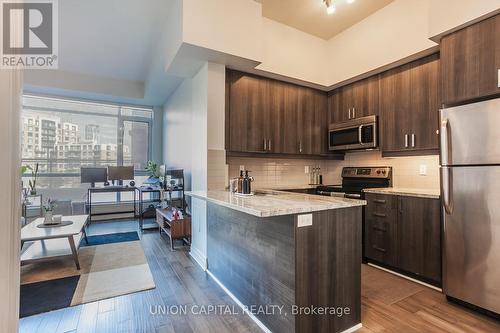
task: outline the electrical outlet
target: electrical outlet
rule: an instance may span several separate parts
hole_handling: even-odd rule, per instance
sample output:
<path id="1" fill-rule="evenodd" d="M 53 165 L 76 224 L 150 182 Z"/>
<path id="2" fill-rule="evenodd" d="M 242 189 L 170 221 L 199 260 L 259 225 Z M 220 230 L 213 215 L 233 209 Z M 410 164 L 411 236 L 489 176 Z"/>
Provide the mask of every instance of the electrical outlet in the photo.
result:
<path id="1" fill-rule="evenodd" d="M 312 214 L 304 214 L 302 215 L 298 215 L 297 218 L 297 227 L 303 227 L 312 226 L 313 222 L 313 219 Z"/>
<path id="2" fill-rule="evenodd" d="M 426 176 L 427 174 L 427 165 L 420 165 L 420 175 L 422 176 Z"/>
<path id="3" fill-rule="evenodd" d="M 309 174 L 310 172 L 310 166 L 305 166 L 304 172 L 306 173 L 304 174 Z"/>
<path id="4" fill-rule="evenodd" d="M 240 171 L 244 171 L 245 170 L 245 166 L 244 165 L 240 165 L 239 168 Z"/>

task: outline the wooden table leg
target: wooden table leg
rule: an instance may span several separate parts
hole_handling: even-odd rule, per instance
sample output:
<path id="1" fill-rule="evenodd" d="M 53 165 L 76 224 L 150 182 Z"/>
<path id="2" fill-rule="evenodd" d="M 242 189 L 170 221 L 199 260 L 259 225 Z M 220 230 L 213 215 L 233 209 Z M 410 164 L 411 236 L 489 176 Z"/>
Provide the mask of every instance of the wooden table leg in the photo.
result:
<path id="1" fill-rule="evenodd" d="M 77 269 L 80 270 L 80 265 L 78 257 L 77 249 L 76 248 L 73 236 L 68 236 L 68 238 L 72 253 Z"/>

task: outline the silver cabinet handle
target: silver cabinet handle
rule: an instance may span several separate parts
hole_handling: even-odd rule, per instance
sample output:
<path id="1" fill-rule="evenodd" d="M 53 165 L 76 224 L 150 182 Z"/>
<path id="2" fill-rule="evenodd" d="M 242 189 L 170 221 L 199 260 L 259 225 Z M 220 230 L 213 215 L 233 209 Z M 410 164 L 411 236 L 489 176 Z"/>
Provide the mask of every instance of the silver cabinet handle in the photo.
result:
<path id="1" fill-rule="evenodd" d="M 498 69 L 498 88 L 500 88 L 500 69 Z"/>
<path id="2" fill-rule="evenodd" d="M 267 149 L 267 141 L 265 138 L 263 141 L 263 148 L 265 152 Z"/>
<path id="3" fill-rule="evenodd" d="M 445 166 L 449 165 L 452 160 L 451 157 L 451 144 L 450 137 L 451 129 L 450 124 L 448 119 L 444 119 L 441 123 L 440 137 L 441 145 L 441 162 L 443 166 Z"/>
<path id="4" fill-rule="evenodd" d="M 349 107 L 348 112 L 348 119 L 351 119 L 351 110 Z"/>
<path id="5" fill-rule="evenodd" d="M 408 138 L 408 134 L 405 134 L 405 148 L 408 148 L 409 142 Z"/>
<path id="6" fill-rule="evenodd" d="M 356 117 L 356 109 L 354 106 L 352 109 L 353 113 L 352 111 L 352 118 L 355 119 Z"/>
<path id="7" fill-rule="evenodd" d="M 411 139 L 411 145 L 413 149 L 415 146 L 415 134 L 412 134 Z"/>
<path id="8" fill-rule="evenodd" d="M 302 153 L 302 143 L 303 142 L 299 141 L 299 152 Z"/>
<path id="9" fill-rule="evenodd" d="M 448 167 L 441 167 L 441 196 L 443 200 L 443 204 L 445 211 L 448 215 L 452 214 L 453 210 L 453 200 L 452 196 L 453 190 L 453 176 L 452 169 Z"/>
<path id="10" fill-rule="evenodd" d="M 358 140 L 360 145 L 364 145 L 363 141 L 362 138 L 363 140 L 362 134 L 362 130 L 364 126 L 365 125 L 360 125 L 358 129 Z"/>
<path id="11" fill-rule="evenodd" d="M 268 150 L 271 151 L 272 149 L 272 142 L 270 138 L 268 141 Z"/>

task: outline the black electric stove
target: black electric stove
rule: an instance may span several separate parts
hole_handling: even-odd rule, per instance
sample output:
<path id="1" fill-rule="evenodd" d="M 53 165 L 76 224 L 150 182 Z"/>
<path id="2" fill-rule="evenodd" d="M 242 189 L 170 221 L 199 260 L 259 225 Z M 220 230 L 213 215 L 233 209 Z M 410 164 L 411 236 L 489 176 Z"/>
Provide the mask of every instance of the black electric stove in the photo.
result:
<path id="1" fill-rule="evenodd" d="M 342 171 L 342 185 L 321 185 L 316 188 L 315 194 L 329 196 L 342 196 L 342 197 L 358 199 L 364 198 L 363 190 L 369 188 L 375 188 L 392 187 L 392 167 L 344 167 Z"/>

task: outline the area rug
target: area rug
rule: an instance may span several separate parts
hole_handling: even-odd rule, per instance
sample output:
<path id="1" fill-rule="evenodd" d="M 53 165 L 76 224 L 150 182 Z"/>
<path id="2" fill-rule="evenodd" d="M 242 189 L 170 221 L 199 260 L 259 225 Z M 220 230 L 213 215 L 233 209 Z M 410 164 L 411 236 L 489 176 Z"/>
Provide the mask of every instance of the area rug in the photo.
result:
<path id="1" fill-rule="evenodd" d="M 77 270 L 72 258 L 64 258 L 22 266 L 21 273 L 20 317 L 24 317 L 62 308 L 155 288 L 154 281 L 137 233 L 128 233 L 90 236 L 88 246 L 83 239 L 78 252 L 81 270 Z"/>

